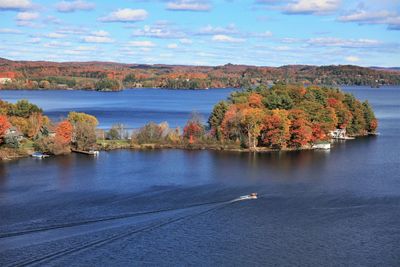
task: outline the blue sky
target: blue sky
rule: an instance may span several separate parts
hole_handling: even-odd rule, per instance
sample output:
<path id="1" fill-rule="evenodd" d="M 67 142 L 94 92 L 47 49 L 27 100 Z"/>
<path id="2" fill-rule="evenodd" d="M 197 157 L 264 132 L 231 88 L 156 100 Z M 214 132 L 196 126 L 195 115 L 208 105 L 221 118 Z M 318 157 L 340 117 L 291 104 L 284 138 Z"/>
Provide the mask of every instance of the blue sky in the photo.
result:
<path id="1" fill-rule="evenodd" d="M 126 63 L 208 65 L 220 65 L 228 63 L 273 66 L 296 64 L 326 65 L 331 64 L 352 64 L 364 66 L 400 66 L 400 0 L 247 0 L 119 0 L 105 1 L 83 0 L 60 1 L 20 0 L 0 0 L 0 57 L 17 60 L 86 61 L 92 60 L 121 62 Z"/>

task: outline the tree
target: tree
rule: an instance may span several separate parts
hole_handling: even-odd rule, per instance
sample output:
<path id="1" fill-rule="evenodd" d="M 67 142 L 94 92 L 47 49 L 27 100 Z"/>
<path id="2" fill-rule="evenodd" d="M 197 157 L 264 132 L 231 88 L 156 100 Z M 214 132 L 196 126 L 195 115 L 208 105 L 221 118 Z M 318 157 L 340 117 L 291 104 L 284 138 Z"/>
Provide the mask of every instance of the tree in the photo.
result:
<path id="1" fill-rule="evenodd" d="M 72 140 L 73 131 L 73 127 L 71 123 L 67 120 L 63 120 L 65 121 L 61 121 L 57 126 L 55 131 L 56 133 L 56 137 L 59 141 L 60 143 L 65 145 L 69 145 Z"/>
<path id="2" fill-rule="evenodd" d="M 262 96 L 260 94 L 256 93 L 252 93 L 249 95 L 248 102 L 250 107 L 257 108 L 262 108 L 263 106 L 262 100 Z"/>
<path id="3" fill-rule="evenodd" d="M 95 84 L 95 89 L 98 91 L 118 91 L 122 88 L 120 83 L 118 80 L 105 78 L 100 80 Z"/>
<path id="4" fill-rule="evenodd" d="M 289 111 L 290 126 L 289 130 L 290 134 L 290 138 L 289 143 L 290 146 L 299 148 L 304 146 L 310 143 L 312 139 L 313 135 L 312 124 L 308 121 L 306 113 L 303 110 L 295 109 Z"/>
<path id="5" fill-rule="evenodd" d="M 218 141 L 222 139 L 221 125 L 228 107 L 227 103 L 225 101 L 221 101 L 215 105 L 211 114 L 208 120 L 208 123 L 212 132 L 213 132 Z"/>
<path id="6" fill-rule="evenodd" d="M 97 118 L 91 115 L 85 113 L 75 112 L 70 112 L 68 115 L 68 121 L 73 125 L 77 124 L 78 123 L 83 123 L 88 124 L 94 127 L 98 126 L 98 122 Z"/>
<path id="7" fill-rule="evenodd" d="M 264 126 L 262 135 L 264 144 L 265 144 L 273 148 L 277 148 L 279 149 L 286 148 L 290 137 L 290 121 L 288 118 L 288 111 L 276 109 L 268 112 L 266 116 L 264 116 L 263 123 Z"/>
<path id="8" fill-rule="evenodd" d="M 251 107 L 240 110 L 240 123 L 243 130 L 247 135 L 247 144 L 250 149 L 255 149 L 257 145 L 257 141 L 260 135 L 260 132 L 262 128 L 263 118 L 265 115 L 264 111 L 260 108 L 254 108 Z"/>
<path id="9" fill-rule="evenodd" d="M 81 123 L 77 123 L 74 127 L 74 142 L 73 142 L 76 148 L 76 149 L 85 151 L 93 149 L 96 143 L 96 134 L 95 129 L 92 125 L 85 123 L 79 122 Z"/>
<path id="10" fill-rule="evenodd" d="M 72 142 L 76 149 L 81 150 L 88 150 L 93 149 L 96 143 L 96 127 L 99 121 L 93 116 L 88 114 L 75 112 L 70 112 L 68 115 L 68 121 L 72 124 L 73 128 L 73 133 Z"/>
<path id="11" fill-rule="evenodd" d="M 377 120 L 375 117 L 375 115 L 371 106 L 367 100 L 366 101 L 362 103 L 363 110 L 365 122 L 366 122 L 366 130 L 371 133 L 374 133 L 376 130 L 378 125 Z"/>
<path id="12" fill-rule="evenodd" d="M 238 113 L 238 105 L 234 104 L 232 104 L 225 113 L 224 118 L 221 123 L 221 132 L 224 138 L 230 140 L 237 141 L 238 139 L 239 141 L 242 136 L 240 122 L 240 117 Z"/>
<path id="13" fill-rule="evenodd" d="M 5 135 L 5 134 L 7 131 L 11 126 L 10 122 L 8 120 L 7 116 L 3 115 L 0 115 L 0 141 L 2 141 L 2 140 Z"/>
<path id="14" fill-rule="evenodd" d="M 43 125 L 43 116 L 41 113 L 35 112 L 30 115 L 27 121 L 28 121 L 28 129 L 26 133 L 24 134 L 29 138 L 33 138 L 37 136 L 41 129 Z"/>
<path id="15" fill-rule="evenodd" d="M 139 144 L 149 144 L 160 143 L 163 139 L 163 130 L 161 126 L 153 122 L 150 122 L 141 128 L 138 132 L 134 134 L 132 140 Z"/>
<path id="16" fill-rule="evenodd" d="M 191 144 L 195 142 L 199 139 L 203 137 L 205 133 L 205 129 L 202 123 L 199 115 L 194 113 L 195 114 L 192 114 L 190 119 L 187 122 L 183 130 L 183 137 L 187 139 L 188 139 Z"/>
<path id="17" fill-rule="evenodd" d="M 11 116 L 15 116 L 20 117 L 27 118 L 34 113 L 42 113 L 42 110 L 37 106 L 33 104 L 26 100 L 19 100 L 17 103 L 13 104 L 12 103 L 10 109 L 9 107 L 8 115 Z"/>

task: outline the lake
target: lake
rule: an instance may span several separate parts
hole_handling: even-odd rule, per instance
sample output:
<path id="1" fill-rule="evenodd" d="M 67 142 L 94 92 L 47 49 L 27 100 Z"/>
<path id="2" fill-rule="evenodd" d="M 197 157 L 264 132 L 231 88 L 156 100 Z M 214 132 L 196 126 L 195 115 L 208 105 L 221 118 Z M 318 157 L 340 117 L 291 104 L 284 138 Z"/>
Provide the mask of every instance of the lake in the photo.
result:
<path id="1" fill-rule="evenodd" d="M 182 150 L 136 151 L 123 150 L 100 153 L 98 159 L 76 154 L 39 160 L 28 158 L 10 162 L 0 162 L 0 266 L 23 264 L 89 266 L 131 265 L 178 266 L 186 265 L 207 266 L 277 265 L 316 266 L 399 266 L 400 262 L 400 87 L 384 87 L 377 89 L 362 87 L 345 87 L 345 91 L 371 103 L 379 120 L 379 136 L 362 138 L 336 143 L 330 151 L 279 152 L 258 154 L 215 151 L 186 151 Z M 107 128 L 117 121 L 133 128 L 138 127 L 149 121 L 168 121 L 171 126 L 182 126 L 194 109 L 206 119 L 214 104 L 228 95 L 232 89 L 217 89 L 202 91 L 136 89 L 115 93 L 104 93 L 81 91 L 0 91 L 0 98 L 9 101 L 25 98 L 41 106 L 51 118 L 66 116 L 68 110 L 87 112 L 98 117 L 102 128 Z M 259 192 L 258 200 L 232 201 L 238 197 L 253 192 Z"/>
<path id="2" fill-rule="evenodd" d="M 151 121 L 158 123 L 165 121 L 169 123 L 171 127 L 175 127 L 184 125 L 193 112 L 200 114 L 205 122 L 213 107 L 218 101 L 224 100 L 234 89 L 190 90 L 143 89 L 131 89 L 118 92 L 72 91 L 61 90 L 39 91 L 26 90 L 14 91 L 6 90 L 0 91 L 0 99 L 6 100 L 10 102 L 15 102 L 21 99 L 27 99 L 43 108 L 47 116 L 56 121 L 66 117 L 69 111 L 85 112 L 98 118 L 100 128 L 111 128 L 112 124 L 122 123 L 128 128 L 138 128 Z"/>

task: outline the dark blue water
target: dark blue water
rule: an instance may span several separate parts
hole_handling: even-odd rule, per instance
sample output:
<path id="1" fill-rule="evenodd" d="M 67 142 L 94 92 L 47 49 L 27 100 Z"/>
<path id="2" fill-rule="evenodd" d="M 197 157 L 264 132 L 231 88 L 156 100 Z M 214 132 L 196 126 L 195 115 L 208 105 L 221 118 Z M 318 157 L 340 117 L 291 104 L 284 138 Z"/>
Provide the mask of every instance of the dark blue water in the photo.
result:
<path id="1" fill-rule="evenodd" d="M 83 266 L 140 265 L 174 266 L 179 265 L 214 265 L 355 266 L 400 266 L 400 141 L 400 88 L 383 88 L 379 89 L 363 88 L 344 88 L 363 100 L 368 99 L 373 106 L 380 123 L 379 136 L 361 138 L 336 144 L 331 151 L 307 151 L 258 154 L 211 151 L 193 151 L 169 150 L 140 152 L 124 150 L 101 153 L 98 158 L 75 155 L 37 160 L 29 158 L 0 164 L 0 263 L 4 265 L 39 259 L 38 264 Z M 121 105 L 129 108 L 129 101 L 135 102 L 135 109 L 143 111 L 142 120 L 162 121 L 165 117 L 180 125 L 180 119 L 171 113 L 164 117 L 162 110 L 175 107 L 187 115 L 193 108 L 205 114 L 210 112 L 212 103 L 224 98 L 230 90 L 186 91 L 124 91 Z M 96 108 L 92 100 L 105 107 L 110 100 L 115 105 L 120 95 L 86 92 L 45 92 L 40 104 L 48 112 L 54 104 L 48 99 L 63 98 L 66 107 L 60 106 L 58 110 L 81 107 L 86 113 Z M 252 201 L 225 202 L 254 191 L 260 193 L 260 198 Z M 154 99 L 170 99 L 174 104 L 163 102 L 154 103 L 139 96 L 148 94 Z M 25 97 L 34 102 L 40 97 L 40 92 L 26 92 Z M 6 91 L 8 100 L 17 99 L 20 92 Z M 145 112 L 149 104 L 159 112 L 157 116 Z M 152 212 L 140 216 L 116 217 L 144 211 Z M 111 221 L 95 221 L 103 217 L 115 218 Z M 22 233 L 33 229 L 49 229 L 32 233 Z M 88 100 L 77 97 L 87 94 L 93 96 Z M 17 233 L 17 236 L 3 237 L 8 233 Z M 89 224 L 81 223 L 89 220 L 96 220 Z M 105 241 L 99 245 L 94 245 L 98 240 Z M 75 222 L 74 226 L 60 227 Z"/>
<path id="2" fill-rule="evenodd" d="M 27 99 L 36 104 L 44 109 L 46 115 L 56 121 L 66 117 L 69 111 L 75 111 L 84 112 L 96 116 L 100 123 L 99 128 L 110 128 L 113 124 L 122 123 L 128 128 L 138 128 L 151 121 L 158 123 L 165 121 L 169 123 L 171 127 L 183 126 L 189 118 L 192 112 L 199 113 L 206 121 L 215 103 L 226 98 L 234 89 L 188 90 L 139 89 L 132 89 L 119 92 L 110 93 L 87 91 L 30 91 L 26 90 L 16 91 L 12 91 L 6 90 L 0 91 L 0 99 L 12 102 L 15 102 L 21 99 Z"/>

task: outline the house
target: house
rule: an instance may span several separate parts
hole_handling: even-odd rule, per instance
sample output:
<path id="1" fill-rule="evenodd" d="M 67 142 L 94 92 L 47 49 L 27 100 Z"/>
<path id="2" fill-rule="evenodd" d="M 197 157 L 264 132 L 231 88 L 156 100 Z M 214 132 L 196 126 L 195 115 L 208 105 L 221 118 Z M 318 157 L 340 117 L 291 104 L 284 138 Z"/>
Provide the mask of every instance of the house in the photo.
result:
<path id="1" fill-rule="evenodd" d="M 347 135 L 346 134 L 346 129 L 335 129 L 335 130 L 330 132 L 330 136 L 335 139 L 346 139 Z"/>
<path id="2" fill-rule="evenodd" d="M 21 141 L 22 141 L 24 137 L 22 132 L 16 127 L 15 126 L 11 126 L 10 128 L 6 130 L 4 137 L 4 138 L 6 141 L 7 144 L 7 140 L 20 142 Z"/>
<path id="3" fill-rule="evenodd" d="M 0 75 L 0 84 L 5 84 L 11 82 L 12 82 L 13 78 L 14 80 L 16 76 L 15 72 L 1 72 Z"/>

